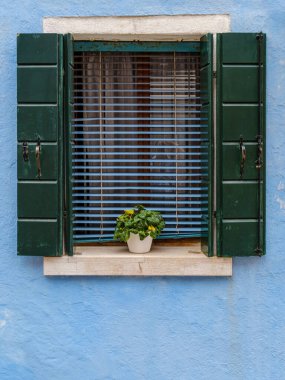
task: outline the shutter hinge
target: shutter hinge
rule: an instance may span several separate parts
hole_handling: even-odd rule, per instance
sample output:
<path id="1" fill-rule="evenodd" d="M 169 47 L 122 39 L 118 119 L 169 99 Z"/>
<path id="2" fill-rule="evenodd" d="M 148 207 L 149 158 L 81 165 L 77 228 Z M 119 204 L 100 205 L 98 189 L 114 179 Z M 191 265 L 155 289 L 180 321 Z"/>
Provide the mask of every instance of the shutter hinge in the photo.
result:
<path id="1" fill-rule="evenodd" d="M 258 148 L 257 154 L 258 156 L 256 162 L 255 160 L 256 168 L 257 169 L 261 169 L 263 165 L 262 158 L 262 137 L 261 135 L 257 135 L 257 143 L 258 145 L 257 150 Z"/>
<path id="2" fill-rule="evenodd" d="M 29 161 L 29 149 L 28 144 L 25 140 L 22 145 L 22 151 L 23 159 L 25 162 Z"/>
<path id="3" fill-rule="evenodd" d="M 262 256 L 263 252 L 263 250 L 259 247 L 258 246 L 255 250 L 256 255 L 260 257 Z"/>
<path id="4" fill-rule="evenodd" d="M 65 209 L 63 212 L 63 217 L 66 218 L 67 218 L 67 211 Z"/>
<path id="5" fill-rule="evenodd" d="M 256 35 L 256 39 L 262 41 L 264 37 L 264 35 L 261 31 L 260 33 Z"/>
<path id="6" fill-rule="evenodd" d="M 217 72 L 215 71 L 213 71 L 213 78 L 216 79 L 217 77 Z"/>
<path id="7" fill-rule="evenodd" d="M 217 212 L 215 211 L 213 211 L 213 218 L 216 218 L 217 216 Z"/>

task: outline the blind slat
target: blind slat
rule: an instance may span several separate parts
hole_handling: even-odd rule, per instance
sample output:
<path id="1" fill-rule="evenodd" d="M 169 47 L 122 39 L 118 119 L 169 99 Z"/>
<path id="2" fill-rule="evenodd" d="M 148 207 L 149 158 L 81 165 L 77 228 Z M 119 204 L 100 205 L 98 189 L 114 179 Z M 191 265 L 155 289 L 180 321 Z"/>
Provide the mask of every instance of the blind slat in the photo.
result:
<path id="1" fill-rule="evenodd" d="M 116 159 L 116 163 L 135 163 L 133 162 L 140 163 L 149 163 L 165 165 L 165 163 L 174 163 L 172 164 L 181 163 L 199 163 L 203 162 L 205 163 L 209 161 L 205 159 L 187 159 L 189 160 L 181 159 L 162 159 L 164 160 L 158 159 L 141 159 L 137 158 L 139 159 Z M 72 161 L 74 164 L 79 163 L 96 163 L 101 162 L 101 159 L 73 159 Z M 105 157 L 104 161 L 104 165 L 100 165 L 100 167 L 107 167 L 106 163 L 114 163 L 114 159 L 106 159 Z"/>
<path id="2" fill-rule="evenodd" d="M 84 223 L 88 224 L 92 223 L 96 224 L 97 223 L 101 223 L 100 219 L 95 219 L 93 215 L 89 213 L 75 213 L 74 216 L 79 219 L 76 219 L 76 224 L 80 224 Z M 197 213 L 197 211 L 189 211 L 189 213 L 187 214 L 183 214 L 181 213 L 181 209 L 179 209 L 179 217 L 181 221 L 181 225 L 182 224 L 186 221 L 190 221 L 189 222 L 193 219 L 202 219 L 202 214 Z M 104 217 L 107 218 L 112 218 L 112 222 L 116 221 L 117 216 L 118 218 L 118 213 L 114 213 L 112 214 L 108 213 L 107 214 L 105 209 L 104 212 Z M 176 219 L 176 215 L 167 215 L 163 218 L 168 221 L 166 222 L 171 222 L 171 219 Z M 176 220 L 172 222 L 177 224 Z M 123 210 L 125 209 L 120 209 Z M 85 220 L 80 220 L 83 219 Z"/>
<path id="3" fill-rule="evenodd" d="M 136 149 L 155 149 L 153 150 L 160 149 L 175 149 L 175 146 L 171 145 L 137 145 Z M 104 145 L 104 150 L 107 149 L 114 149 L 112 150 L 121 149 L 134 149 L 134 146 L 130 145 L 119 145 L 115 144 L 113 145 Z M 74 148 L 77 149 L 97 149 L 97 152 L 100 146 L 99 144 L 81 145 L 74 144 Z M 197 148 L 195 149 L 200 149 L 200 147 L 197 143 L 196 147 L 195 145 L 192 145 L 188 144 L 190 145 L 178 145 L 177 147 L 180 149 L 192 149 Z M 77 142 L 76 138 L 74 141 Z"/>
<path id="4" fill-rule="evenodd" d="M 208 153 L 203 147 L 190 145 L 187 147 L 190 148 L 194 151 L 190 152 L 184 152 L 168 151 L 166 152 L 159 150 L 160 146 L 157 146 L 155 150 L 143 152 L 137 152 L 139 151 L 131 152 L 126 152 L 128 151 L 120 152 L 119 151 L 115 152 L 105 151 L 101 153 L 97 150 L 90 152 L 88 149 L 88 152 L 78 150 L 73 152 L 72 155 L 73 157 L 78 156 L 78 157 L 85 156 L 88 154 L 88 158 L 95 156 L 123 156 L 121 157 L 128 156 L 134 156 L 138 158 L 138 159 L 142 156 L 169 156 L 173 155 L 177 156 L 177 160 L 180 160 L 179 156 L 187 157 L 203 155 L 201 156 L 207 156 Z M 161 147 L 164 148 L 164 146 Z"/>
<path id="5" fill-rule="evenodd" d="M 74 228 L 74 231 L 94 231 L 94 228 L 92 227 L 80 228 L 82 227 L 78 227 Z M 170 232 L 176 232 L 176 228 L 165 228 L 164 231 L 165 233 Z M 103 230 L 104 231 L 114 231 L 114 226 L 112 227 L 105 227 L 104 225 Z M 189 230 L 190 229 L 186 227 L 179 227 L 179 230 L 182 232 L 188 232 Z M 201 229 L 201 227 L 193 227 L 197 229 L 195 230 Z M 204 226 L 205 228 L 205 223 L 202 223 Z"/>
<path id="6" fill-rule="evenodd" d="M 119 108 L 126 107 L 129 109 L 132 107 L 136 107 L 141 106 L 141 103 L 115 103 L 117 102 L 112 103 L 110 102 L 106 103 L 102 102 L 101 104 L 99 103 L 93 103 L 87 102 L 89 103 L 81 102 L 78 102 L 74 103 L 75 108 L 76 107 L 84 106 L 85 109 L 88 109 L 88 107 L 97 107 L 101 105 L 101 106 L 106 107 L 104 106 L 115 108 L 113 109 Z M 196 108 L 201 108 L 201 104 L 188 103 L 182 102 L 184 103 L 177 103 L 176 106 L 178 108 L 182 107 L 185 108 L 194 108 L 192 112 L 201 112 Z M 174 108 L 175 106 L 174 104 L 170 103 L 156 103 L 152 102 L 150 106 L 151 108 L 160 107 L 166 108 L 164 107 Z M 81 110 L 76 108 L 76 112 L 86 112 L 83 110 Z M 122 98 L 121 101 L 123 100 Z M 132 112 L 134 111 L 129 111 Z"/>
<path id="7" fill-rule="evenodd" d="M 187 95 L 189 96 L 182 96 L 177 94 L 173 95 L 166 95 L 164 94 L 160 95 L 154 94 L 151 96 L 136 96 L 135 99 L 136 101 L 141 100 L 147 100 L 147 99 L 152 101 L 155 100 L 172 100 L 176 99 L 176 101 L 183 100 L 189 101 L 196 100 L 200 100 L 201 98 L 199 95 L 198 97 Z M 85 95 L 83 96 L 74 96 L 74 99 L 80 99 L 90 101 L 88 100 L 93 99 L 96 101 L 98 100 L 98 96 L 91 96 Z M 119 100 L 122 101 L 122 96 L 104 96 L 103 98 L 104 100 L 109 99 L 113 100 L 117 99 L 121 99 Z M 134 100 L 134 96 L 124 96 L 123 99 L 126 100 L 130 100 L 128 99 Z"/>
<path id="8" fill-rule="evenodd" d="M 104 124 L 104 128 L 109 128 L 109 127 L 114 129 L 114 133 L 119 128 L 124 128 L 126 131 L 129 127 L 130 128 L 134 129 L 144 127 L 146 126 L 143 124 L 138 123 L 134 125 L 135 124 L 126 124 L 122 123 L 118 124 L 117 123 L 111 124 L 106 124 L 108 123 Z M 75 133 L 80 127 L 81 131 L 84 126 L 84 130 L 89 129 L 88 133 L 90 129 L 91 131 L 95 129 L 94 127 L 98 127 L 98 125 L 96 122 L 95 124 L 85 123 L 78 124 L 74 123 L 73 125 Z M 195 128 L 199 128 L 201 129 L 206 128 L 206 124 L 195 124 L 197 123 L 187 124 L 180 123 L 175 126 L 177 130 L 181 129 L 190 128 L 190 125 L 193 129 Z M 173 129 L 173 124 L 153 124 L 153 123 L 149 125 L 149 128 L 153 129 L 157 128 L 162 129 L 171 128 L 171 132 Z M 87 130 L 86 133 L 87 135 Z"/>
<path id="9" fill-rule="evenodd" d="M 167 172 L 167 174 L 165 173 L 146 173 L 148 172 L 142 173 L 119 173 L 113 172 L 115 173 L 103 173 L 102 176 L 110 177 L 118 177 L 116 176 L 123 177 L 143 177 L 147 182 L 147 180 L 152 181 L 152 179 L 148 177 L 176 177 L 174 176 L 181 177 L 195 177 L 200 176 L 200 172 L 196 173 L 171 173 Z M 98 178 L 98 173 L 92 173 L 86 172 L 74 171 L 73 174 L 74 176 L 83 177 L 89 177 L 89 176 L 93 177 L 97 176 Z M 84 182 L 88 183 L 87 180 Z"/>
<path id="10" fill-rule="evenodd" d="M 155 131 L 156 132 L 151 131 L 147 131 L 143 132 L 139 131 L 105 131 L 103 136 L 108 135 L 113 135 L 111 136 L 121 135 L 147 135 L 145 136 L 152 135 L 152 136 L 159 135 L 163 135 L 169 136 L 173 134 L 174 133 L 169 132 Z M 208 133 L 205 131 L 191 131 L 187 132 L 177 132 L 174 134 L 178 136 L 180 135 L 184 136 L 195 135 L 205 135 Z M 73 134 L 74 135 L 78 136 L 82 135 L 86 135 L 86 131 L 74 131 Z M 100 132 L 96 131 L 93 131 L 89 132 L 88 130 L 88 135 L 92 136 L 96 135 L 100 136 Z M 162 140 L 158 137 L 152 137 L 153 142 L 154 141 L 160 141 Z M 165 137 L 163 137 L 164 141 Z"/>
<path id="11" fill-rule="evenodd" d="M 143 113 L 148 114 L 173 114 L 176 110 L 166 110 L 162 108 L 161 110 L 135 110 L 114 110 L 114 106 L 106 104 L 107 107 L 110 108 L 112 107 L 112 109 L 106 109 L 104 108 L 103 112 L 104 114 L 113 113 L 123 113 L 130 114 L 128 113 L 141 114 Z M 176 114 L 175 112 L 176 115 L 183 114 L 206 114 L 206 112 L 201 110 L 197 110 L 187 111 L 184 109 L 180 111 L 176 111 Z M 76 110 L 76 114 L 84 113 L 85 114 L 99 113 L 99 109 L 93 111 L 87 110 Z M 187 118 L 183 118 L 181 119 L 185 119 Z"/>
<path id="12" fill-rule="evenodd" d="M 114 186 L 108 187 L 100 186 L 99 187 L 100 181 L 96 187 L 92 186 L 88 186 L 88 188 L 85 187 L 87 186 L 74 186 L 73 189 L 74 191 L 79 190 L 83 190 L 85 189 L 86 191 L 97 190 L 101 188 L 104 190 L 156 190 L 160 192 L 162 191 L 161 187 L 147 186 L 140 186 L 142 187 L 136 186 L 132 186 L 124 187 L 126 186 L 118 187 L 112 187 Z M 196 187 L 179 187 L 179 191 L 185 190 L 190 191 L 198 191 L 205 190 L 208 188 L 205 186 L 203 187 L 200 186 Z M 175 191 L 175 187 L 167 187 L 163 186 L 164 191 L 171 191 L 169 190 Z M 76 195 L 84 195 L 84 193 L 76 193 Z"/>
<path id="13" fill-rule="evenodd" d="M 179 207 L 179 211 L 189 211 L 189 212 L 193 211 L 197 211 L 202 212 L 200 211 L 206 212 L 207 210 L 207 208 L 197 207 Z M 73 209 L 76 211 L 100 211 L 103 209 L 100 207 L 95 207 L 89 206 L 91 207 L 74 207 Z M 110 210 L 121 212 L 125 212 L 123 211 L 127 208 L 125 207 L 118 207 L 115 205 L 112 207 L 104 207 L 104 210 Z M 163 210 L 167 212 L 175 212 L 178 210 L 174 207 L 164 207 Z M 95 215 L 97 215 L 97 218 L 101 218 L 100 217 L 97 212 Z M 117 216 L 119 215 L 118 213 Z"/>
<path id="14" fill-rule="evenodd" d="M 140 197 L 145 198 L 144 201 L 150 203 L 155 203 L 157 204 L 165 202 L 167 200 L 168 204 L 186 204 L 184 203 L 191 204 L 202 204 L 203 202 L 201 199 L 206 197 L 207 194 L 188 194 L 190 195 L 183 194 L 179 194 L 179 198 L 180 200 L 176 200 L 176 194 L 169 194 L 165 193 L 161 194 L 143 193 L 139 193 L 137 194 L 128 194 L 128 197 L 131 198 Z M 124 194 L 104 194 L 104 197 L 101 197 L 100 194 L 94 195 L 95 194 L 90 195 L 86 194 L 84 196 L 88 198 L 87 200 L 73 200 L 73 204 L 82 204 L 86 203 L 91 204 L 96 204 L 99 202 L 100 204 L 109 203 L 116 204 L 121 203 L 121 199 L 117 200 L 115 199 L 124 197 Z M 100 200 L 94 200 L 89 198 L 96 198 L 100 197 Z M 190 198 L 198 198 L 198 201 L 193 200 Z M 153 200 L 153 198 L 162 198 L 159 200 Z M 74 198 L 78 196 L 77 194 L 74 194 Z M 113 198 L 109 200 L 105 198 Z M 185 200 L 189 198 L 192 200 Z M 145 199 L 149 197 L 151 199 Z M 167 199 L 169 198 L 175 198 L 173 199 Z"/>
<path id="15" fill-rule="evenodd" d="M 184 221 L 180 223 L 180 227 L 194 225 L 201 226 L 199 225 L 204 224 L 208 223 L 206 221 L 196 220 L 184 220 Z M 87 224 L 88 226 L 96 224 L 100 225 L 102 223 L 98 220 L 99 221 L 90 221 L 86 222 L 85 220 L 83 221 L 77 221 L 77 224 Z M 102 224 L 105 226 L 113 225 L 116 223 L 116 219 L 112 219 L 112 220 L 105 219 Z M 83 230 L 86 228 L 90 229 L 93 228 L 94 231 L 94 227 L 89 227 L 83 226 L 84 227 L 78 226 L 73 228 L 75 229 L 73 230 Z M 169 226 L 174 225 L 176 225 L 176 221 L 172 221 L 170 219 L 167 223 Z"/>

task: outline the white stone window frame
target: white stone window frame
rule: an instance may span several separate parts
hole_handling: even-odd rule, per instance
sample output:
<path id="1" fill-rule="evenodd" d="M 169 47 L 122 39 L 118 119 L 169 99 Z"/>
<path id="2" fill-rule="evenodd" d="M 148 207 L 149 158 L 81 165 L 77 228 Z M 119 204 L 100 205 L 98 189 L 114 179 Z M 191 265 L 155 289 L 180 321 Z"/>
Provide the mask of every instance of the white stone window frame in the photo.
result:
<path id="1" fill-rule="evenodd" d="M 88 247 L 76 248 L 74 256 L 50 257 L 44 257 L 44 274 L 49 276 L 60 275 L 77 275 L 102 276 L 106 275 L 119 276 L 232 276 L 232 258 L 206 257 L 196 243 L 190 247 L 157 247 L 147 254 L 141 255 L 128 253 L 124 247 Z M 226 14 L 204 15 L 188 15 L 131 16 L 123 16 L 113 17 L 105 16 L 83 17 L 44 17 L 43 22 L 43 29 L 44 33 L 72 34 L 75 40 L 138 41 L 198 41 L 204 35 L 211 32 L 214 36 L 214 60 L 213 65 L 215 70 L 216 33 L 230 32 L 230 15 Z M 215 114 L 215 88 L 214 91 L 214 104 L 213 108 Z"/>

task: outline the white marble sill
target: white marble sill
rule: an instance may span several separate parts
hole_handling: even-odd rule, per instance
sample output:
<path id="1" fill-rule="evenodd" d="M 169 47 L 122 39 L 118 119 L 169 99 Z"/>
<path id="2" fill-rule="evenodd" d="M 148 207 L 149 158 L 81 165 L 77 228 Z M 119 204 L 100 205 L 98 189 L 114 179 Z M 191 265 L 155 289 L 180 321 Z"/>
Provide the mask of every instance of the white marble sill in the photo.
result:
<path id="1" fill-rule="evenodd" d="M 129 253 L 126 247 L 120 246 L 99 246 L 95 247 L 76 247 L 74 256 L 48 257 L 44 257 L 44 275 L 49 276 L 232 276 L 232 258 L 208 257 L 203 254 L 198 247 L 192 247 L 156 246 L 148 254 L 137 254 Z"/>

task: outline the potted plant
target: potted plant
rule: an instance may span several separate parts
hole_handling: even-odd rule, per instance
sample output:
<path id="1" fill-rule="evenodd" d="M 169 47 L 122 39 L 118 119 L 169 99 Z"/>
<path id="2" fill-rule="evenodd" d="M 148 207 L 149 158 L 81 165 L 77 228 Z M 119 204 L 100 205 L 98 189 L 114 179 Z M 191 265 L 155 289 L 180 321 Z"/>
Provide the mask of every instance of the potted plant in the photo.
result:
<path id="1" fill-rule="evenodd" d="M 159 236 L 165 225 L 164 220 L 159 211 L 153 211 L 145 209 L 141 204 L 131 209 L 127 210 L 117 218 L 117 222 L 114 235 L 115 239 L 123 242 L 127 242 L 129 251 L 133 253 L 146 253 L 150 251 L 153 239 L 157 238 Z"/>

